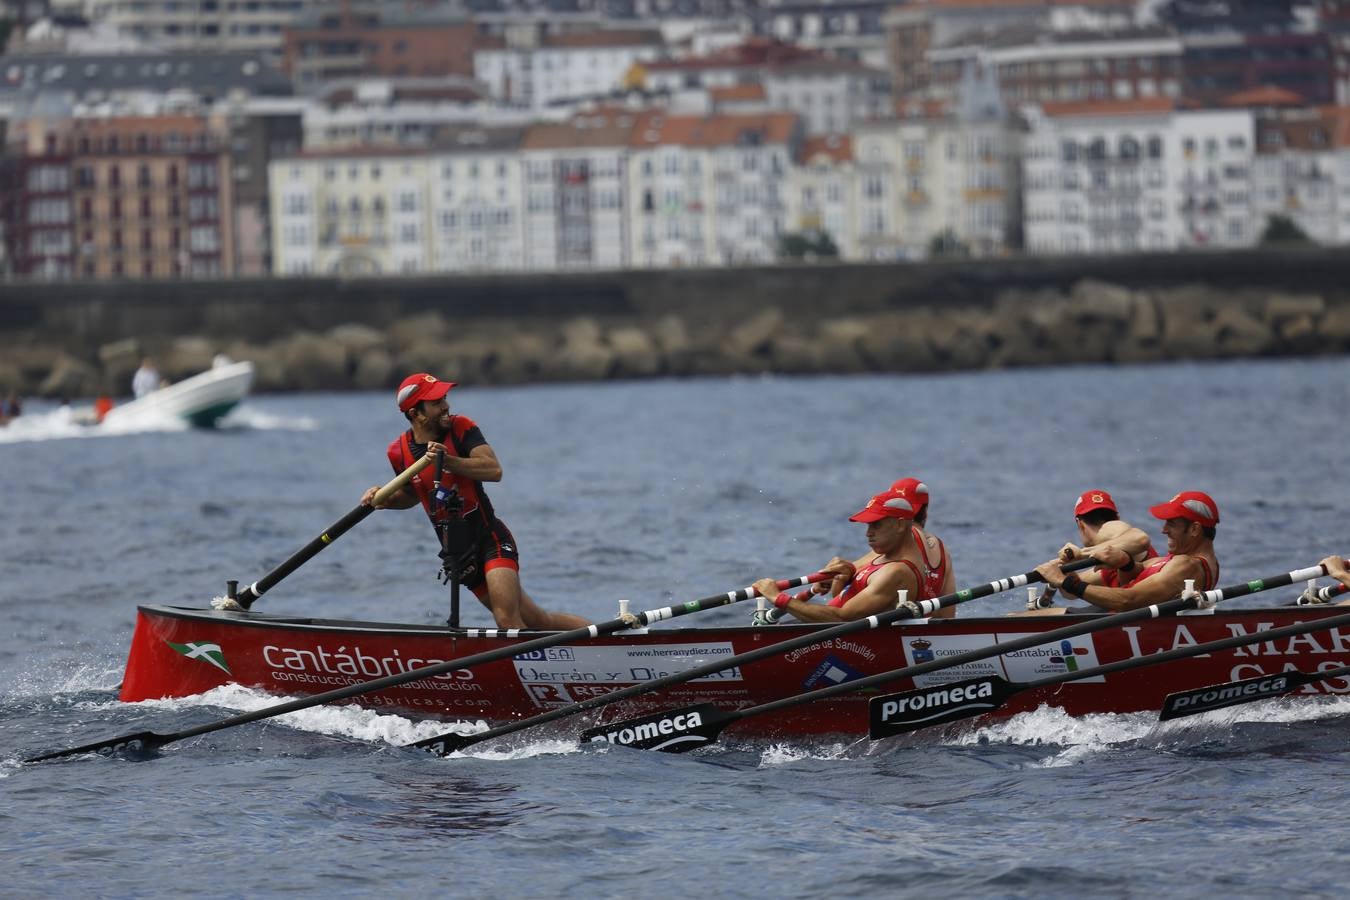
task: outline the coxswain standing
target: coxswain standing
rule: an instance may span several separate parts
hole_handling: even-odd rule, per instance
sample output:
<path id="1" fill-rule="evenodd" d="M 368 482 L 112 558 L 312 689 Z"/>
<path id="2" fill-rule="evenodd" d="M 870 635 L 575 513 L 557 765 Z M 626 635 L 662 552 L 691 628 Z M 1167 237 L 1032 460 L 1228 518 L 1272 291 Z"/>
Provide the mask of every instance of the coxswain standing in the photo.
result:
<path id="1" fill-rule="evenodd" d="M 396 395 L 398 405 L 411 427 L 388 446 L 387 455 L 395 473 L 400 473 L 424 455 L 444 454 L 444 470 L 438 492 L 433 465 L 422 470 L 412 482 L 390 496 L 382 508 L 407 509 L 421 503 L 435 525 L 445 525 L 456 513 L 464 520 L 468 546 L 450 548 L 452 557 L 460 562 L 462 583 L 490 609 L 499 628 L 522 628 L 568 630 L 591 624 L 585 618 L 542 610 L 520 586 L 517 543 L 504 522 L 496 517 L 482 483 L 502 481 L 502 466 L 476 424 L 466 416 L 450 414 L 446 393 L 456 385 L 421 372 L 404 379 Z M 371 505 L 379 486 L 369 488 L 361 498 L 362 505 Z M 433 493 L 439 494 L 435 510 L 432 504 Z M 457 504 L 444 501 L 455 497 Z"/>

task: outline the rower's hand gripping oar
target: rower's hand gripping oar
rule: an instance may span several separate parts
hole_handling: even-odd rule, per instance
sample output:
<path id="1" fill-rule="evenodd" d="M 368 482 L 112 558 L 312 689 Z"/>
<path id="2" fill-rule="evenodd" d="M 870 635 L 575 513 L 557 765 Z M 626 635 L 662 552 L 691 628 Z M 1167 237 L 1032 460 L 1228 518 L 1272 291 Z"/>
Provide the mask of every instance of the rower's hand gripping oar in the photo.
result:
<path id="1" fill-rule="evenodd" d="M 757 596 L 759 592 L 753 586 L 677 605 L 651 610 L 634 615 L 626 612 L 615 619 L 496 648 L 473 655 L 418 668 L 275 705 L 181 731 L 164 734 L 148 731 L 138 732 L 26 759 L 29 763 L 89 753 L 108 755 L 120 751 L 152 751 L 172 742 L 401 685 L 413 681 L 445 674 L 455 670 L 481 665 L 533 651 L 587 639 L 723 606 Z M 819 573 L 778 581 L 778 587 L 783 590 L 828 580 L 830 574 Z M 447 741 L 457 736 L 447 735 Z"/>
<path id="2" fill-rule="evenodd" d="M 373 512 L 393 494 L 399 491 L 433 460 L 430 455 L 424 455 L 379 489 L 369 505 L 359 504 L 273 570 L 232 597 L 220 598 L 211 604 L 218 609 L 236 609 L 229 601 L 246 611 L 262 595 L 321 551 Z"/>
<path id="3" fill-rule="evenodd" d="M 486 731 L 468 735 L 450 733 L 406 745 L 443 754 L 459 750 L 474 744 L 677 684 L 819 643 L 841 636 L 905 619 L 927 616 L 940 609 L 1042 580 L 1040 574 L 1033 571 L 919 603 L 907 602 L 895 610 L 773 643 L 742 654 L 711 661 L 680 672 L 673 673 L 598 696 L 590 697 L 573 704 L 556 708 L 526 719 L 497 726 Z M 1071 571 L 1099 564 L 1089 557 L 1064 566 L 1063 571 Z"/>
<path id="4" fill-rule="evenodd" d="M 875 697 L 869 703 L 870 735 L 873 739 L 909 732 L 990 712 L 1003 706 L 1010 697 L 1025 691 L 1194 656 L 1232 647 L 1269 640 L 1276 632 L 1267 631 L 1251 636 L 1241 636 L 1057 674 L 1028 682 L 1010 682 L 997 675 L 977 677 L 951 683 Z M 1157 605 L 1158 614 L 1179 609 L 1209 606 L 1220 601 L 1289 585 L 1326 572 L 1321 565 L 1273 577 L 1217 589 Z M 1039 644 L 1047 644 L 1067 636 L 1068 629 L 1060 629 L 1027 639 L 996 645 L 983 656 L 999 655 Z M 1110 615 L 1098 621 L 1097 630 L 1119 626 L 1149 615 L 1150 608 Z M 947 665 L 953 665 L 972 659 L 969 653 L 947 659 Z M 893 674 L 910 674 L 906 669 Z"/>

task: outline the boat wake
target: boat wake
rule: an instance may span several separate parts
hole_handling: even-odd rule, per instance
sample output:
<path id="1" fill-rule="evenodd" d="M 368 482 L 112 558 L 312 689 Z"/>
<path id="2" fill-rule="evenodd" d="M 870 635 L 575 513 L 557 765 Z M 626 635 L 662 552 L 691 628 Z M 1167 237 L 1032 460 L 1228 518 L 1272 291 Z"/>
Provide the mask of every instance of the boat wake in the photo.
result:
<path id="1" fill-rule="evenodd" d="M 159 410 L 149 409 L 124 416 L 103 425 L 89 424 L 80 412 L 66 407 L 40 412 L 29 412 L 0 429 L 0 444 L 9 444 L 83 438 L 104 438 L 147 433 L 171 433 L 191 430 L 191 426 L 182 418 Z M 317 430 L 319 423 L 311 417 L 292 418 L 270 414 L 244 404 L 234 409 L 217 423 L 216 430 L 247 431 L 286 430 L 305 431 Z"/>
<path id="2" fill-rule="evenodd" d="M 942 740 L 947 746 L 964 746 L 1001 744 L 1054 749 L 1054 754 L 1033 764 L 1037 767 L 1072 766 L 1104 751 L 1141 748 L 1178 753 L 1211 745 L 1217 738 L 1228 739 L 1233 731 L 1249 725 L 1298 724 L 1350 715 L 1350 696 L 1322 698 L 1280 698 L 1227 708 L 1168 722 L 1159 722 L 1155 712 L 1069 716 L 1062 709 L 1044 705 L 1033 711 L 970 730 L 954 732 Z"/>

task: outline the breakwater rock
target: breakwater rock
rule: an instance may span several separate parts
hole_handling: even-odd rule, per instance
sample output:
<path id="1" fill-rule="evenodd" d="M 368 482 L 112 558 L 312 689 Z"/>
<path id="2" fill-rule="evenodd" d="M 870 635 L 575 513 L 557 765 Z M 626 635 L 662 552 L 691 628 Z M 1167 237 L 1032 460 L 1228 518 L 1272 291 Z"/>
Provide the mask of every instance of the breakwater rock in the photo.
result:
<path id="1" fill-rule="evenodd" d="M 409 372 L 428 371 L 466 383 L 490 384 L 765 373 L 923 372 L 1076 363 L 1117 363 L 1347 352 L 1350 348 L 1350 293 L 1254 285 L 1134 285 L 1092 277 L 978 279 L 984 290 L 898 290 L 873 276 L 861 291 L 840 266 L 833 280 L 814 268 L 773 270 L 773 290 L 726 292 L 725 299 L 617 296 L 600 291 L 551 304 L 480 293 L 444 300 L 407 303 L 409 285 L 391 279 L 364 303 L 341 296 L 309 303 L 304 297 L 228 296 L 175 305 L 118 301 L 52 302 L 40 321 L 15 315 L 0 295 L 0 389 L 52 397 L 83 397 L 102 392 L 124 394 L 142 355 L 152 356 L 163 375 L 176 380 L 207 368 L 218 351 L 256 363 L 258 391 L 387 389 Z M 675 294 L 685 273 L 673 273 L 661 289 Z"/>

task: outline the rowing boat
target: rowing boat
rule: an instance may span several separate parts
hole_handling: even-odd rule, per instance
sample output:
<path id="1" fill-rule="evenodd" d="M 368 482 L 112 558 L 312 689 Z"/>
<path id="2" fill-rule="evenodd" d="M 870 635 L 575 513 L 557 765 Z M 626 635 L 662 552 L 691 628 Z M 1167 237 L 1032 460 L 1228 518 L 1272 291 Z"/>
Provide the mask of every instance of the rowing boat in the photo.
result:
<path id="1" fill-rule="evenodd" d="M 528 641 L 541 633 L 341 620 L 146 605 L 140 607 L 119 699 L 128 702 L 189 696 L 236 683 L 283 696 L 312 695 Z M 506 723 L 816 631 L 828 626 L 781 624 L 777 626 L 639 629 L 528 652 L 355 696 L 362 706 L 425 718 Z M 707 703 L 731 710 L 1056 629 L 1085 617 L 972 617 L 906 622 L 802 648 L 632 698 L 604 711 L 603 721 L 677 705 Z M 1344 607 L 1285 607 L 1214 610 L 1140 621 L 909 678 L 855 694 L 847 694 L 746 720 L 744 733 L 770 737 L 867 734 L 869 696 L 992 674 L 1020 682 L 1345 613 Z M 1295 670 L 1314 671 L 1350 664 L 1350 633 L 1333 628 L 1203 656 L 1177 660 L 1023 693 L 997 711 L 1003 717 L 1048 704 L 1075 715 L 1156 711 L 1171 692 L 1227 681 Z M 1305 686 L 1303 693 L 1350 693 L 1350 677 Z"/>

